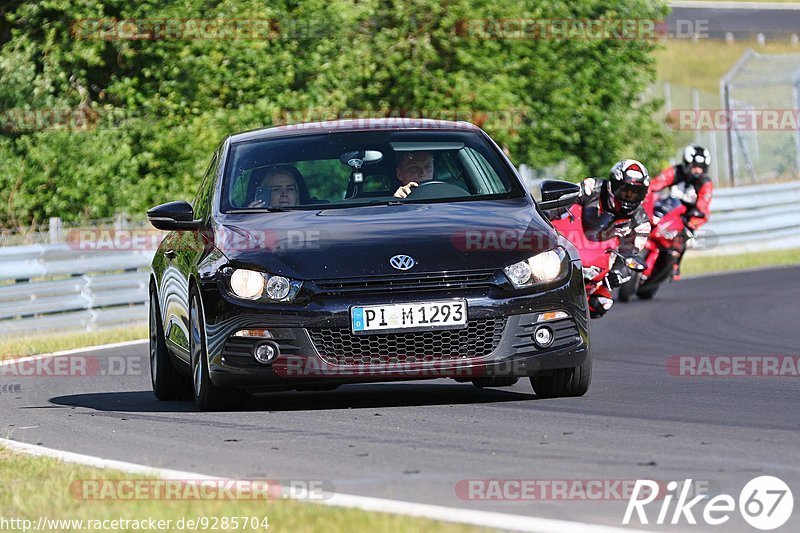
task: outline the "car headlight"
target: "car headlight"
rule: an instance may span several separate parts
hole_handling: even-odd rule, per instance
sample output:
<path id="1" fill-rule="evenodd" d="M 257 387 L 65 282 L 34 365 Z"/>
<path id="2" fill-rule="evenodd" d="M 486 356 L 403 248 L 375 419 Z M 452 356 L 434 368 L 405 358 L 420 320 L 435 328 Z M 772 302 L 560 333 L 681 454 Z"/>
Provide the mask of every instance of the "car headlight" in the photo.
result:
<path id="1" fill-rule="evenodd" d="M 233 271 L 230 278 L 230 286 L 235 295 L 241 298 L 250 299 L 258 299 L 263 293 L 266 281 L 261 273 L 249 270 L 242 269 L 238 269 Z"/>
<path id="2" fill-rule="evenodd" d="M 275 275 L 244 269 L 233 269 L 229 274 L 229 286 L 234 295 L 243 299 L 253 300 L 266 299 L 270 301 L 292 301 L 303 283 L 283 276 Z"/>
<path id="3" fill-rule="evenodd" d="M 566 251 L 560 247 L 550 250 L 536 255 L 526 260 L 516 263 L 504 268 L 505 274 L 516 288 L 523 288 L 532 286 L 538 284 L 551 282 L 557 280 L 566 273 L 568 261 Z"/>

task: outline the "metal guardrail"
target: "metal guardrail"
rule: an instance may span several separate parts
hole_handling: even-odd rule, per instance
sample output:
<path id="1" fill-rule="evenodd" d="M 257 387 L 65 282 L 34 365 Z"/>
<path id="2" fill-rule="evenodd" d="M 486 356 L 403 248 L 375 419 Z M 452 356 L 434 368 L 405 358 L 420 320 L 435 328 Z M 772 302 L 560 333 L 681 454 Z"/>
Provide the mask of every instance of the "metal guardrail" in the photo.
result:
<path id="1" fill-rule="evenodd" d="M 66 244 L 37 244 L 24 246 L 0 247 L 0 336 L 57 331 L 88 331 L 108 327 L 143 323 L 147 320 L 148 276 L 146 269 L 152 259 L 153 251 L 96 251 L 75 249 Z M 698 238 L 699 246 L 689 252 L 693 254 L 726 254 L 800 247 L 800 182 L 766 185 L 716 190 L 711 206 L 713 216 Z"/>
<path id="2" fill-rule="evenodd" d="M 741 187 L 715 190 L 711 205 L 711 219 L 702 229 L 698 238 L 698 247 L 691 253 L 697 253 L 718 255 L 795 248 L 800 246 L 800 182 Z"/>
<path id="3" fill-rule="evenodd" d="M 146 310 L 148 298 L 148 273 L 144 270 L 152 261 L 153 251 L 86 251 L 74 249 L 65 244 L 43 245 L 42 244 L 0 248 L 0 282 L 5 282 L 0 288 L 0 336 L 15 334 L 32 334 L 38 331 L 89 331 L 106 327 L 140 324 L 147 320 Z"/>

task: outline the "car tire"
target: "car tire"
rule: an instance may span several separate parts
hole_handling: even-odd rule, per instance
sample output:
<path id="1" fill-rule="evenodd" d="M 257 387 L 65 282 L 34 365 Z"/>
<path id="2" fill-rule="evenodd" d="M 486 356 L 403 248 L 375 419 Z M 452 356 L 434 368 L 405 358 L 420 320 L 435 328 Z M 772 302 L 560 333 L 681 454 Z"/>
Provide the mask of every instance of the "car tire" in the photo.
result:
<path id="1" fill-rule="evenodd" d="M 632 299 L 636 292 L 638 288 L 640 280 L 640 273 L 637 272 L 632 275 L 630 280 L 620 286 L 618 293 L 618 297 L 619 301 L 624 302 L 628 302 Z"/>
<path id="2" fill-rule="evenodd" d="M 158 400 L 164 401 L 181 399 L 185 390 L 185 379 L 178 372 L 174 366 L 167 348 L 157 298 L 155 292 L 151 292 L 150 297 L 149 320 L 149 338 L 151 382 L 154 394 Z"/>
<path id="3" fill-rule="evenodd" d="M 205 333 L 204 320 L 200 298 L 197 292 L 192 291 L 190 297 L 190 346 L 193 396 L 198 409 L 202 411 L 211 411 L 221 409 L 225 396 L 223 391 L 211 382 L 209 371 L 209 366 Z"/>
<path id="4" fill-rule="evenodd" d="M 588 390 L 591 382 L 592 368 L 592 362 L 591 357 L 585 363 L 577 367 L 556 370 L 534 375 L 530 377 L 532 387 L 537 396 L 541 398 L 570 397 L 583 396 Z"/>

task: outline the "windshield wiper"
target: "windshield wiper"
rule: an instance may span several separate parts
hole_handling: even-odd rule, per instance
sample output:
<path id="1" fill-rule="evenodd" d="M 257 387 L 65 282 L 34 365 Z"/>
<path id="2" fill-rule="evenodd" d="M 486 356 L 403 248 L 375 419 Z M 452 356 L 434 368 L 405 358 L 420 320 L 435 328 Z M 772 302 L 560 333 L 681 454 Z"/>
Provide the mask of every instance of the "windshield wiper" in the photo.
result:
<path id="1" fill-rule="evenodd" d="M 262 212 L 286 212 L 298 210 L 296 209 L 277 206 L 262 206 L 264 207 L 252 208 L 245 208 L 233 209 L 229 211 L 229 213 L 242 214 Z"/>
<path id="2" fill-rule="evenodd" d="M 377 201 L 370 201 L 364 204 L 359 205 L 366 206 L 393 206 L 404 205 L 400 200 L 379 200 Z"/>

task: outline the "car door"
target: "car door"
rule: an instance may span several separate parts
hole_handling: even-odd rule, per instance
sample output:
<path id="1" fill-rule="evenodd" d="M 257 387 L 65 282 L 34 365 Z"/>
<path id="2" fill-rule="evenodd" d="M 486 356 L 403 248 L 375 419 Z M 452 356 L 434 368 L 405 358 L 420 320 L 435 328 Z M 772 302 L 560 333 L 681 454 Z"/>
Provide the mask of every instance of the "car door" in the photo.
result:
<path id="1" fill-rule="evenodd" d="M 163 244 L 165 263 L 164 273 L 161 280 L 161 294 L 163 295 L 164 325 L 165 336 L 169 347 L 180 358 L 189 363 L 189 278 L 196 270 L 197 260 L 203 253 L 204 241 L 200 231 L 169 232 Z M 220 148 L 215 151 L 194 200 L 195 219 L 206 220 L 209 210 L 209 203 L 220 159 Z"/>

